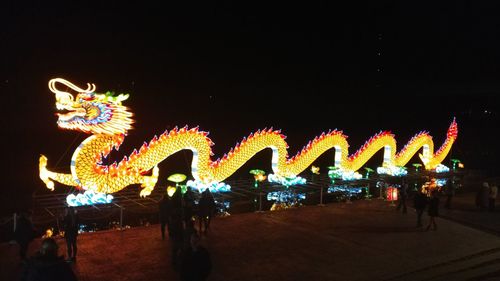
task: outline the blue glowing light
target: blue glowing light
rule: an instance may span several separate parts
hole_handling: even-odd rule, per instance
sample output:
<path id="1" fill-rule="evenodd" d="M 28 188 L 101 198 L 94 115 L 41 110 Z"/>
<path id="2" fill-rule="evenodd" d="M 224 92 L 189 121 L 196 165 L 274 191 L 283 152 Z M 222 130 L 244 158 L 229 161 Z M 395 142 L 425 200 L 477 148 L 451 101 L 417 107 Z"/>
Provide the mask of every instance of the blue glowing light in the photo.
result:
<path id="1" fill-rule="evenodd" d="M 408 173 L 405 167 L 395 166 L 390 166 L 386 167 L 378 167 L 377 169 L 377 173 L 380 174 L 384 174 L 394 176 L 404 176 L 408 174 Z"/>
<path id="2" fill-rule="evenodd" d="M 332 169 L 328 172 L 328 176 L 332 179 L 340 179 L 348 181 L 351 180 L 355 180 L 363 178 L 361 177 L 363 176 L 359 173 L 355 171 L 349 170 L 345 170 L 341 168 L 336 168 L 338 169 Z"/>
<path id="3" fill-rule="evenodd" d="M 291 186 L 296 185 L 306 184 L 306 179 L 299 176 L 289 177 L 283 177 L 273 174 L 269 174 L 268 177 L 268 181 L 272 183 L 278 183 L 287 187 Z"/>
<path id="4" fill-rule="evenodd" d="M 442 179 L 436 179 L 436 185 L 440 187 L 445 186 L 448 180 L 449 179 L 444 178 Z"/>
<path id="5" fill-rule="evenodd" d="M 353 187 L 341 185 L 337 186 L 333 186 L 329 187 L 328 186 L 327 193 L 339 193 L 337 192 L 343 193 L 354 194 L 358 194 L 362 193 L 363 189 L 363 187 Z"/>
<path id="6" fill-rule="evenodd" d="M 446 166 L 442 164 L 440 164 L 436 167 L 435 171 L 438 173 L 445 173 L 450 171 L 450 169 Z"/>
<path id="7" fill-rule="evenodd" d="M 77 194 L 69 194 L 66 199 L 67 204 L 70 206 L 81 206 L 99 204 L 107 204 L 112 202 L 113 198 L 113 196 L 108 194 L 94 192 L 90 190 L 88 190 L 83 193 Z"/>
<path id="8" fill-rule="evenodd" d="M 204 191 L 204 190 L 208 188 L 211 192 L 228 192 L 231 190 L 231 186 L 222 182 L 216 182 L 216 181 L 206 184 L 200 181 L 196 180 L 188 180 L 186 184 L 188 186 L 195 189 L 200 193 Z"/>
<path id="9" fill-rule="evenodd" d="M 281 203 L 292 202 L 300 201 L 305 199 L 307 194 L 303 193 L 296 193 L 289 190 L 285 190 L 283 191 L 277 191 L 269 192 L 267 195 L 267 199 L 268 201 L 272 201 L 274 200 Z"/>

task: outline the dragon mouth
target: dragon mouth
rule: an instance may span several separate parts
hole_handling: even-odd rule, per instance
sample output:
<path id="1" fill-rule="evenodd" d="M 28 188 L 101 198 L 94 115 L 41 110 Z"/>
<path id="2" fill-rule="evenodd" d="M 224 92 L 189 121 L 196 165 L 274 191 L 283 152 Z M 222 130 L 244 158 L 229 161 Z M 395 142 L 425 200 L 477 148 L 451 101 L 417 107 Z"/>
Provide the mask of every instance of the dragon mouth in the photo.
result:
<path id="1" fill-rule="evenodd" d="M 59 117 L 59 121 L 63 121 L 66 122 L 76 117 L 84 117 L 86 112 L 85 109 L 81 108 L 73 108 L 65 106 L 61 105 L 63 106 L 57 106 L 58 112 L 55 114 Z"/>

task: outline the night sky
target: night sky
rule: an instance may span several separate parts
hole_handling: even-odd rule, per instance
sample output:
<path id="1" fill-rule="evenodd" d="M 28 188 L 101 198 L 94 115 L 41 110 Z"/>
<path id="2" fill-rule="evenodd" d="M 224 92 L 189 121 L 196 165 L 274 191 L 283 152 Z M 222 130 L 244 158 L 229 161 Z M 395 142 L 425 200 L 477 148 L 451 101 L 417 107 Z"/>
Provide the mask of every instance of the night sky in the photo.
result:
<path id="1" fill-rule="evenodd" d="M 198 4 L 93 3 L 72 4 L 42 1 L 28 4 L 10 0 L 3 11 L 0 48 L 2 59 L 2 146 L 7 157 L 1 196 L 3 213 L 26 205 L 33 192 L 45 192 L 38 176 L 37 162 L 40 152 L 48 156 L 50 169 L 68 172 L 71 154 L 86 135 L 72 131 L 57 129 L 53 95 L 46 86 L 50 78 L 61 77 L 83 87 L 87 82 L 96 83 L 98 92 L 130 93 L 131 97 L 125 103 L 135 114 L 135 129 L 131 131 L 120 152 L 111 155 L 119 159 L 166 129 L 187 125 L 210 131 L 216 158 L 222 155 L 249 133 L 265 127 L 281 128 L 290 145 L 289 153 L 293 155 L 315 136 L 329 129 L 341 129 L 349 136 L 351 154 L 372 135 L 382 130 L 392 130 L 401 148 L 419 130 L 428 130 L 434 138 L 436 149 L 441 145 L 448 127 L 455 116 L 459 124 L 459 137 L 451 156 L 461 159 L 470 169 L 487 169 L 491 173 L 499 170 L 495 160 L 499 152 L 497 145 L 500 102 L 500 14 L 496 1 L 477 3 L 473 1 L 374 1 L 369 5 L 359 2 L 348 4 L 308 1 L 274 4 L 257 2 L 233 4 L 226 2 Z M 185 152 L 174 156 L 163 164 L 164 176 L 172 172 L 188 172 L 191 153 Z M 256 166 L 270 168 L 270 152 L 263 151 L 234 177 L 248 177 L 246 168 Z"/>

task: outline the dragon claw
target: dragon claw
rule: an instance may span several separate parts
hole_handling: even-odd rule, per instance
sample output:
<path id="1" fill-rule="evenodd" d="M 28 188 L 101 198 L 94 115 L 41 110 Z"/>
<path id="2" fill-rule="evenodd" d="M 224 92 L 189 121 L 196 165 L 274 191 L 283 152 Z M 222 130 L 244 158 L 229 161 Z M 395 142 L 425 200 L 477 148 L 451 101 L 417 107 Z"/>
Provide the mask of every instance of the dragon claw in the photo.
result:
<path id="1" fill-rule="evenodd" d="M 154 188 L 158 180 L 159 170 L 158 166 L 155 166 L 152 171 L 152 175 L 150 176 L 144 176 L 144 180 L 141 186 L 143 187 L 143 188 L 140 193 L 140 196 L 143 197 L 149 196 Z"/>
<path id="2" fill-rule="evenodd" d="M 54 191 L 54 182 L 50 180 L 49 176 L 49 172 L 46 167 L 47 166 L 47 162 L 48 160 L 46 156 L 42 155 L 41 155 L 39 159 L 39 175 L 42 181 L 45 183 L 46 187 L 52 191 Z"/>
<path id="3" fill-rule="evenodd" d="M 140 193 L 140 197 L 142 197 L 142 198 L 150 195 L 152 191 L 152 189 L 146 188 L 145 188 L 141 190 Z"/>

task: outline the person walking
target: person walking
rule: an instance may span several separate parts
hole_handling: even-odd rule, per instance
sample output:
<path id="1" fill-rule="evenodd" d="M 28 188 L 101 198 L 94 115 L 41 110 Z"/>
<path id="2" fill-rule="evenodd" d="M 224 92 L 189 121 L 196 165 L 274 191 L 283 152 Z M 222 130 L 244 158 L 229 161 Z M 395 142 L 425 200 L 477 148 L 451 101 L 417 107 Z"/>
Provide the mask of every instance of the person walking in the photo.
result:
<path id="1" fill-rule="evenodd" d="M 209 253 L 206 248 L 200 245 L 200 238 L 197 233 L 193 233 L 190 237 L 190 247 L 185 250 L 182 255 L 180 274 L 180 279 L 183 281 L 200 281 L 207 280 L 212 268 L 212 265 Z"/>
<path id="2" fill-rule="evenodd" d="M 164 194 L 159 202 L 159 219 L 161 228 L 161 232 L 162 240 L 165 240 L 165 229 L 167 226 L 167 229 L 169 237 L 171 236 L 170 229 L 170 216 L 171 210 L 170 201 L 168 195 Z"/>
<path id="3" fill-rule="evenodd" d="M 428 202 L 428 199 L 426 195 L 422 190 L 418 190 L 414 197 L 414 206 L 416 210 L 417 216 L 417 228 L 421 228 L 423 226 L 422 221 L 422 215 Z"/>
<path id="4" fill-rule="evenodd" d="M 27 253 L 29 246 L 31 242 L 35 237 L 36 230 L 35 229 L 29 216 L 27 212 L 21 212 L 19 217 L 16 223 L 16 227 L 14 231 L 14 239 L 19 246 L 19 252 L 21 260 L 23 263 L 26 261 Z"/>
<path id="5" fill-rule="evenodd" d="M 42 280 L 61 281 L 76 281 L 77 279 L 70 266 L 65 262 L 63 257 L 58 255 L 58 246 L 55 240 L 51 238 L 47 238 L 42 241 L 40 249 L 36 255 L 28 260 L 23 270 L 21 278 L 22 281 L 38 281 Z"/>
<path id="6" fill-rule="evenodd" d="M 64 236 L 66 241 L 67 249 L 67 262 L 76 262 L 77 246 L 77 238 L 80 224 L 76 209 L 73 207 L 69 207 L 65 209 L 65 215 L 63 220 Z"/>
<path id="7" fill-rule="evenodd" d="M 447 209 L 450 209 L 451 207 L 451 201 L 453 197 L 455 194 L 455 185 L 452 181 L 451 179 L 448 179 L 445 186 L 445 193 L 447 197 L 446 200 L 444 207 Z"/>
<path id="8" fill-rule="evenodd" d="M 429 214 L 430 219 L 429 223 L 426 229 L 427 232 L 430 228 L 432 224 L 433 230 L 437 230 L 437 225 L 435 221 L 435 217 L 439 216 L 439 202 L 438 191 L 434 189 L 431 193 L 431 197 L 429 201 L 428 216 Z"/>
<path id="9" fill-rule="evenodd" d="M 171 259 L 172 265 L 176 271 L 178 270 L 179 262 L 179 257 L 181 253 L 183 245 L 184 240 L 183 239 L 184 231 L 182 213 L 182 209 L 174 209 L 171 215 L 171 224 L 169 229 L 171 237 Z"/>
<path id="10" fill-rule="evenodd" d="M 187 190 L 182 199 L 183 201 L 183 215 L 184 227 L 187 228 L 192 227 L 194 228 L 193 224 L 193 220 L 194 210 L 193 212 L 194 205 L 194 201 L 193 194 L 190 188 L 191 187 L 187 187 Z"/>
<path id="11" fill-rule="evenodd" d="M 495 210 L 495 201 L 497 196 L 498 190 L 497 184 L 496 183 L 492 183 L 491 187 L 490 185 L 489 198 L 489 211 L 492 212 Z"/>
<path id="12" fill-rule="evenodd" d="M 403 177 L 401 186 L 399 190 L 399 195 L 398 199 L 399 201 L 398 205 L 396 209 L 398 211 L 402 208 L 402 213 L 405 214 L 407 213 L 407 205 L 406 207 L 407 193 L 408 186 L 405 182 L 404 178 Z"/>
<path id="13" fill-rule="evenodd" d="M 207 188 L 202 192 L 201 197 L 199 203 L 199 215 L 198 213 L 199 221 L 199 228 L 200 234 L 203 233 L 207 233 L 210 225 L 210 222 L 215 210 L 215 201 L 213 196 L 209 189 Z"/>

